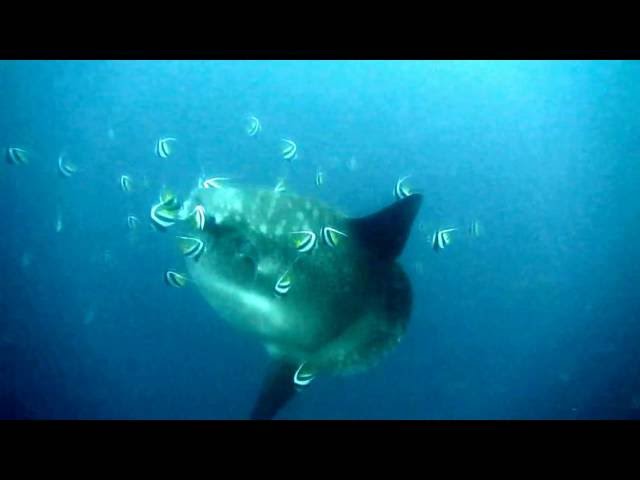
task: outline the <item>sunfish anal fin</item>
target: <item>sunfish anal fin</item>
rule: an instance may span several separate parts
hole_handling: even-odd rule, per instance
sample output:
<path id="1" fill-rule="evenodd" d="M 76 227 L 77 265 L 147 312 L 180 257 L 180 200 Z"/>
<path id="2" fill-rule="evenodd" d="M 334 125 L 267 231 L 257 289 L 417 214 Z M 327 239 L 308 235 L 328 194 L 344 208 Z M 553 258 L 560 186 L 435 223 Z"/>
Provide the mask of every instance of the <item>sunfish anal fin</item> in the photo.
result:
<path id="1" fill-rule="evenodd" d="M 251 420 L 267 420 L 272 419 L 285 404 L 293 397 L 296 392 L 296 386 L 293 380 L 299 365 L 282 360 L 273 360 L 269 366 L 259 394 L 250 416 Z"/>

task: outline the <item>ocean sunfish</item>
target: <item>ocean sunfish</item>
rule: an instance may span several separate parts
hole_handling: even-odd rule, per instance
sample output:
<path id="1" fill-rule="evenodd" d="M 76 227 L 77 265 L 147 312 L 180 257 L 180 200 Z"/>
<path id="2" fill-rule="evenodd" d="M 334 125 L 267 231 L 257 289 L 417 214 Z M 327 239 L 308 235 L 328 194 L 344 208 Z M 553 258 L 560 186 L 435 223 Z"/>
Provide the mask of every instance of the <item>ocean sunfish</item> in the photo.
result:
<path id="1" fill-rule="evenodd" d="M 402 251 L 422 201 L 422 194 L 412 194 L 371 215 L 359 218 L 351 218 L 322 203 L 287 192 L 275 192 L 271 189 L 244 188 L 216 185 L 216 188 L 196 188 L 180 206 L 176 224 L 180 237 L 193 239 L 184 252 L 189 279 L 219 316 L 241 330 L 253 335 L 266 347 L 271 363 L 251 415 L 252 419 L 272 419 L 294 394 L 307 386 L 317 375 L 356 372 L 370 367 L 400 342 L 411 314 L 412 294 L 409 279 L 396 259 Z M 164 203 L 174 205 L 172 212 L 179 208 L 174 200 L 164 199 Z M 203 244 L 196 257 L 193 253 L 200 240 Z"/>

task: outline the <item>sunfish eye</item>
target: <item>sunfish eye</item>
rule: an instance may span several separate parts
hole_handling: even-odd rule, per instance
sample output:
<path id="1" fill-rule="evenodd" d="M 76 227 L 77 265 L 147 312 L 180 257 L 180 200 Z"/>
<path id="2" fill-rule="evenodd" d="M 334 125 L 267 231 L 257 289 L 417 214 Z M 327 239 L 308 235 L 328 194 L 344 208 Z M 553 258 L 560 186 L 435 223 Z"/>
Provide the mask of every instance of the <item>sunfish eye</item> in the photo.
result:
<path id="1" fill-rule="evenodd" d="M 257 262 L 254 258 L 249 255 L 239 254 L 238 257 L 237 269 L 237 273 L 246 281 L 255 281 L 257 274 L 258 270 L 258 266 Z"/>
<path id="2" fill-rule="evenodd" d="M 230 239 L 230 243 L 232 250 L 233 254 L 237 256 L 250 257 L 257 264 L 259 257 L 258 250 L 255 245 L 250 239 L 243 235 L 236 234 Z"/>
<path id="3" fill-rule="evenodd" d="M 253 249 L 253 245 L 247 238 L 243 236 L 237 235 L 232 240 L 233 244 L 234 252 L 240 255 L 245 255 L 250 253 Z"/>

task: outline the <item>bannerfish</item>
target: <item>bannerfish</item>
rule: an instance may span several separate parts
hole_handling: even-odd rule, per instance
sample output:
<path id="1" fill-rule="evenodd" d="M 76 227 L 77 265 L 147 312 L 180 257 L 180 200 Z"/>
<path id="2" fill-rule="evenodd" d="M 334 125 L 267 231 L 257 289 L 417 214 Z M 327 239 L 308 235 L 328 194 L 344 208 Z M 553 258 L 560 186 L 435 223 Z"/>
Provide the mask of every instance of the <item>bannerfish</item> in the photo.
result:
<path id="1" fill-rule="evenodd" d="M 133 187 L 133 182 L 130 176 L 126 175 L 122 175 L 120 178 L 120 186 L 122 191 L 126 193 L 131 192 L 131 191 Z"/>
<path id="2" fill-rule="evenodd" d="M 257 117 L 253 116 L 248 116 L 247 121 L 246 132 L 248 136 L 253 137 L 257 135 L 261 130 L 262 129 L 260 121 Z"/>
<path id="3" fill-rule="evenodd" d="M 137 227 L 140 221 L 137 217 L 133 215 L 129 215 L 127 218 L 127 224 L 129 229 L 134 231 Z"/>
<path id="4" fill-rule="evenodd" d="M 275 187 L 274 188 L 274 193 L 282 193 L 286 191 L 287 190 L 286 187 L 284 179 L 279 179 Z"/>
<path id="5" fill-rule="evenodd" d="M 475 220 L 470 223 L 468 231 L 470 236 L 474 238 L 481 236 L 482 232 L 482 228 L 480 224 L 477 220 Z"/>
<path id="6" fill-rule="evenodd" d="M 58 156 L 58 170 L 61 176 L 65 178 L 69 178 L 77 171 L 77 167 L 66 159 L 67 155 L 63 153 Z"/>
<path id="7" fill-rule="evenodd" d="M 457 230 L 457 228 L 450 228 L 448 229 L 439 229 L 433 233 L 432 238 L 432 247 L 434 251 L 438 252 L 442 250 L 450 244 L 451 240 L 450 233 Z"/>
<path id="8" fill-rule="evenodd" d="M 167 270 L 164 274 L 164 280 L 167 285 L 176 288 L 183 288 L 186 284 L 188 280 L 186 275 L 171 270 Z"/>
<path id="9" fill-rule="evenodd" d="M 6 159 L 7 163 L 14 165 L 25 165 L 29 163 L 29 153 L 24 149 L 16 147 L 8 147 L 6 154 Z"/>
<path id="10" fill-rule="evenodd" d="M 282 145 L 281 149 L 281 153 L 284 159 L 290 162 L 297 158 L 297 152 L 298 148 L 295 142 L 289 139 L 284 139 L 284 138 L 280 140 Z"/>
<path id="11" fill-rule="evenodd" d="M 398 179 L 395 184 L 394 189 L 394 197 L 398 200 L 402 199 L 412 194 L 411 189 L 406 185 L 406 181 L 410 176 L 405 176 Z"/>
<path id="12" fill-rule="evenodd" d="M 173 151 L 173 143 L 177 141 L 177 139 L 172 137 L 164 137 L 160 138 L 156 141 L 155 148 L 155 155 L 161 158 L 165 159 L 172 155 Z"/>

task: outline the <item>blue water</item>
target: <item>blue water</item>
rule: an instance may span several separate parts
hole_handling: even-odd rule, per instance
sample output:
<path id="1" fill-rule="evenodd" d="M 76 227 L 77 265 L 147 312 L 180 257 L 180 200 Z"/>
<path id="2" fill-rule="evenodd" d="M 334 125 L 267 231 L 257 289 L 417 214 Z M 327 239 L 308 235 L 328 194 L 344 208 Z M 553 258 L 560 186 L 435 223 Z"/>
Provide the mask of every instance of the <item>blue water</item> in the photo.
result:
<path id="1" fill-rule="evenodd" d="M 166 268 L 185 269 L 174 244 L 147 226 L 149 208 L 164 184 L 185 195 L 201 174 L 232 177 L 244 183 L 271 186 L 285 176 L 290 190 L 325 201 L 353 216 L 368 214 L 392 202 L 393 183 L 404 174 L 426 197 L 401 260 L 413 283 L 414 309 L 407 333 L 400 346 L 375 368 L 349 377 L 320 377 L 281 412 L 279 419 L 507 419 L 640 418 L 640 302 L 637 295 L 640 282 L 640 63 L 629 61 L 412 62 L 388 61 L 0 61 L 0 147 L 21 146 L 33 154 L 28 166 L 0 164 L 0 199 L 3 205 L 0 266 L 0 418 L 236 419 L 248 417 L 268 360 L 261 345 L 220 320 L 194 288 L 170 289 L 161 280 Z M 466 226 L 477 219 L 485 230 L 478 239 L 459 234 L 442 253 L 431 250 L 431 234 L 437 227 Z M 278 141 L 281 137 L 296 139 L 300 156 L 290 166 L 279 156 Z M 175 154 L 166 160 L 154 156 L 154 142 L 161 136 L 177 137 Z M 79 170 L 70 179 L 58 176 L 56 158 L 64 150 Z M 260 119 L 263 131 L 256 139 L 246 135 L 244 121 L 251 113 Z M 135 181 L 132 193 L 121 192 L 118 179 L 126 173 Z M 313 183 L 317 166 L 325 171 L 326 182 L 319 190 Z M 134 213 L 143 223 L 131 232 L 125 218 Z M 59 212 L 63 229 L 55 231 Z"/>

